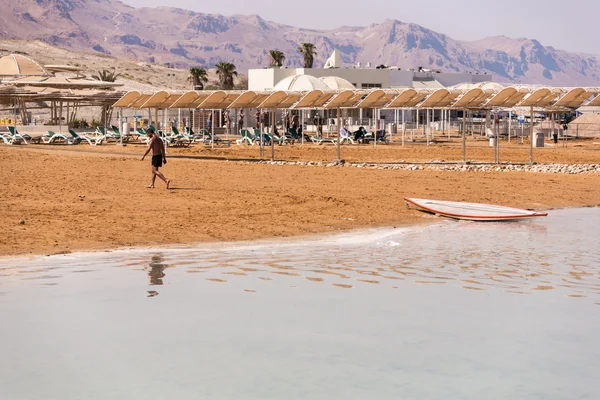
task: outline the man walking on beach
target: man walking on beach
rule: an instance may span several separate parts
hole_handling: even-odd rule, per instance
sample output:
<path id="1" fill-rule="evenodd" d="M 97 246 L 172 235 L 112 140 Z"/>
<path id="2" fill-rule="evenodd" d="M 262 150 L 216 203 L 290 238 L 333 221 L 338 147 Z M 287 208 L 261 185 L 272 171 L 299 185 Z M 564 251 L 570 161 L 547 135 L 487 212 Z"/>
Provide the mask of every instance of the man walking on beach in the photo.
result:
<path id="1" fill-rule="evenodd" d="M 155 180 L 157 176 L 165 182 L 168 190 L 171 181 L 165 178 L 165 176 L 157 169 L 163 166 L 162 165 L 167 163 L 166 156 L 166 151 L 163 140 L 156 135 L 153 127 L 149 127 L 147 131 L 147 135 L 149 139 L 149 143 L 148 147 L 141 160 L 143 161 L 148 153 L 152 150 L 152 179 L 151 184 L 146 188 L 154 188 Z"/>

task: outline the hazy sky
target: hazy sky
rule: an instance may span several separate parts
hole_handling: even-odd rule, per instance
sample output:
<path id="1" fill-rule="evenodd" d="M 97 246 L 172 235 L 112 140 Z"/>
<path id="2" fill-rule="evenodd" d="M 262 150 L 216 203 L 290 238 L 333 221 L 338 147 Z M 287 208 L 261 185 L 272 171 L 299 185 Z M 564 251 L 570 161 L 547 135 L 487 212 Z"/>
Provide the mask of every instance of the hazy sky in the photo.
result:
<path id="1" fill-rule="evenodd" d="M 389 18 L 418 24 L 460 40 L 472 40 L 497 35 L 537 39 L 544 45 L 566 50 L 591 53 L 600 55 L 600 39 L 595 28 L 600 11 L 600 0 L 584 0 L 569 2 L 554 0 L 502 0 L 493 2 L 468 0 L 431 0 L 425 1 L 361 0 L 305 0 L 296 2 L 288 0 L 227 0 L 223 1 L 175 0 L 122 0 L 136 7 L 170 6 L 201 12 L 227 15 L 240 14 L 257 14 L 267 20 L 305 28 L 329 29 L 344 25 L 361 26 L 377 23 Z"/>

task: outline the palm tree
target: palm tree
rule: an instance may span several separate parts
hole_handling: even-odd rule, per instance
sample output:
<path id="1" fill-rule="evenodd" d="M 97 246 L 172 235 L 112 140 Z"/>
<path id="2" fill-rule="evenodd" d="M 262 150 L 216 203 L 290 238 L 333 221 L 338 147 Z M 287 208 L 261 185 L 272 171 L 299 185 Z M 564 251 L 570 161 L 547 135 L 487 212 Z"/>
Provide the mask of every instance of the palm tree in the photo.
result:
<path id="1" fill-rule="evenodd" d="M 204 84 L 208 82 L 208 76 L 207 71 L 203 68 L 193 67 L 189 69 L 190 76 L 188 77 L 188 81 L 192 83 L 192 90 L 204 90 Z"/>
<path id="2" fill-rule="evenodd" d="M 273 66 L 282 67 L 285 59 L 286 58 L 283 52 L 278 50 L 269 50 L 269 53 L 271 58 L 270 62 L 270 66 Z"/>
<path id="3" fill-rule="evenodd" d="M 232 90 L 234 86 L 234 77 L 238 75 L 236 70 L 236 66 L 232 63 L 225 62 L 221 62 L 215 66 L 217 74 L 219 78 L 219 82 L 223 90 Z"/>
<path id="4" fill-rule="evenodd" d="M 115 82 L 116 80 L 121 74 L 116 73 L 116 71 L 112 70 L 107 70 L 105 69 L 101 71 L 97 71 L 97 73 L 93 75 L 91 75 L 91 78 L 95 80 L 107 82 Z"/>
<path id="5" fill-rule="evenodd" d="M 311 43 L 301 43 L 301 46 L 298 47 L 298 50 L 303 54 L 304 60 L 304 68 L 312 68 L 313 66 L 314 58 L 315 54 L 316 56 L 315 45 Z"/>

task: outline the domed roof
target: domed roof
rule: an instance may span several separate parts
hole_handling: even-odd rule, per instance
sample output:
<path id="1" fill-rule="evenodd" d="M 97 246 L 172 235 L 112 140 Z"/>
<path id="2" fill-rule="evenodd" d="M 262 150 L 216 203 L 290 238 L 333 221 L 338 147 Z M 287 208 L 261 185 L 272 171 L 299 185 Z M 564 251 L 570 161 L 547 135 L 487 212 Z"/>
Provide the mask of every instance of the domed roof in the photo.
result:
<path id="1" fill-rule="evenodd" d="M 338 90 L 347 89 L 352 90 L 357 88 L 353 85 L 347 80 L 340 77 L 332 76 L 323 77 L 318 78 L 323 82 L 332 90 Z"/>
<path id="2" fill-rule="evenodd" d="M 494 82 L 483 82 L 479 83 L 462 83 L 455 85 L 451 87 L 452 89 L 471 90 L 475 89 L 488 90 L 500 91 L 506 88 L 502 85 Z"/>
<path id="3" fill-rule="evenodd" d="M 318 79 L 312 76 L 308 75 L 295 75 L 283 79 L 275 85 L 274 90 L 289 91 L 301 91 L 324 90 L 331 90 L 325 83 Z"/>
<path id="4" fill-rule="evenodd" d="M 10 54 L 0 58 L 0 76 L 47 76 L 51 75 L 47 70 L 38 63 L 30 58 L 19 54 Z"/>

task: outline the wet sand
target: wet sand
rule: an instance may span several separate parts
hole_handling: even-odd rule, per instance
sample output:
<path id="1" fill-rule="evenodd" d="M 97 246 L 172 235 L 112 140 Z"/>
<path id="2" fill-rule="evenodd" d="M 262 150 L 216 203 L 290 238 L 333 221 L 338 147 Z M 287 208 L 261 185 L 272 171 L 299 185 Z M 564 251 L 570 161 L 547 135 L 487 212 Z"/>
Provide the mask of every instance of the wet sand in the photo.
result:
<path id="1" fill-rule="evenodd" d="M 163 171 L 172 182 L 173 190 L 166 190 L 163 182 L 157 180 L 156 189 L 146 189 L 150 179 L 150 159 L 139 162 L 145 146 L 131 144 L 125 147 L 110 145 L 99 146 L 0 146 L 0 167 L 3 177 L 0 205 L 2 212 L 0 223 L 0 255 L 53 254 L 78 250 L 98 250 L 132 246 L 147 246 L 214 241 L 248 240 L 272 237 L 287 237 L 369 227 L 410 225 L 438 221 L 436 217 L 408 209 L 401 198 L 408 196 L 491 203 L 524 208 L 546 209 L 577 206 L 600 205 L 600 174 L 569 175 L 516 172 L 480 172 L 373 170 L 345 167 L 328 168 L 293 165 L 276 165 L 190 158 L 171 158 Z M 462 152 L 459 142 L 434 146 L 343 146 L 342 158 L 351 161 L 408 161 L 461 160 Z M 565 148 L 535 149 L 536 162 L 577 163 L 600 163 L 600 153 L 592 142 Z M 330 161 L 336 158 L 335 146 L 276 146 L 276 159 Z M 171 155 L 199 157 L 259 158 L 258 147 L 235 146 L 227 149 L 209 150 L 200 144 L 191 148 L 169 149 Z M 530 148 L 525 144 L 501 149 L 501 161 L 527 162 Z M 479 142 L 470 144 L 466 158 L 475 161 L 493 161 L 493 150 Z M 270 147 L 264 154 L 270 157 Z"/>

